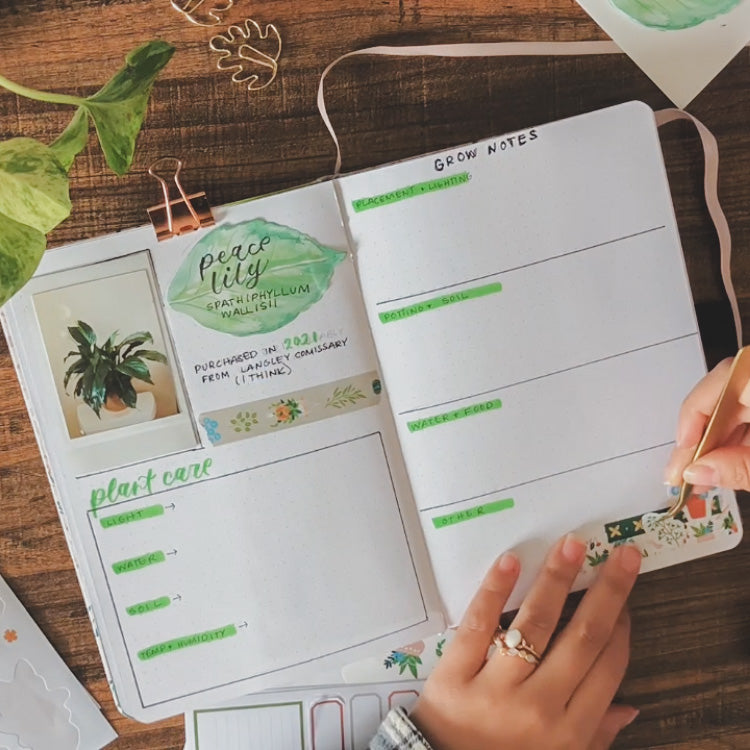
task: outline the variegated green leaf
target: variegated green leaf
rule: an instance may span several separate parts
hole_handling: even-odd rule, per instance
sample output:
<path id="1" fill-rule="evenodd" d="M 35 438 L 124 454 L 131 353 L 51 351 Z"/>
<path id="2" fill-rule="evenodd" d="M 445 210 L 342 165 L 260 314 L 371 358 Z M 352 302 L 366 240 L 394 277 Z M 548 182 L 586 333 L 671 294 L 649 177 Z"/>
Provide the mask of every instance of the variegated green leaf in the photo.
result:
<path id="1" fill-rule="evenodd" d="M 46 247 L 46 239 L 43 233 L 32 227 L 21 223 L 0 212 L 0 305 L 4 304 L 9 298 L 29 280 L 37 267 Z"/>
<path id="2" fill-rule="evenodd" d="M 48 232 L 69 216 L 71 208 L 66 171 L 60 163 L 51 148 L 31 138 L 15 138 L 0 143 L 0 211 L 12 219 L 35 229 L 44 234 Z"/>

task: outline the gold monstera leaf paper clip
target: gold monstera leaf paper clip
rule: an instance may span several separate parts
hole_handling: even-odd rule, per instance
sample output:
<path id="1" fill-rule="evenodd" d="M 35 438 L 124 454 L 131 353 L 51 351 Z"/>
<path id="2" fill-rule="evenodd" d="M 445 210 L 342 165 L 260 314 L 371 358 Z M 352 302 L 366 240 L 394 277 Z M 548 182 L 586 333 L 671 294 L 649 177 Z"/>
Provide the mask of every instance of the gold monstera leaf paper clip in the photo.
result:
<path id="1" fill-rule="evenodd" d="M 172 7 L 185 15 L 188 20 L 197 25 L 204 26 L 214 26 L 220 24 L 223 17 L 233 6 L 233 0 L 220 0 L 214 3 L 203 0 L 171 0 Z"/>
<path id="2" fill-rule="evenodd" d="M 243 26 L 237 25 L 230 26 L 225 33 L 212 37 L 208 45 L 221 55 L 217 64 L 218 70 L 233 70 L 232 80 L 237 83 L 246 84 L 249 91 L 264 89 L 274 81 L 278 73 L 278 62 L 281 52 L 281 37 L 278 30 L 274 24 L 267 24 L 264 29 L 255 20 L 247 19 Z"/>

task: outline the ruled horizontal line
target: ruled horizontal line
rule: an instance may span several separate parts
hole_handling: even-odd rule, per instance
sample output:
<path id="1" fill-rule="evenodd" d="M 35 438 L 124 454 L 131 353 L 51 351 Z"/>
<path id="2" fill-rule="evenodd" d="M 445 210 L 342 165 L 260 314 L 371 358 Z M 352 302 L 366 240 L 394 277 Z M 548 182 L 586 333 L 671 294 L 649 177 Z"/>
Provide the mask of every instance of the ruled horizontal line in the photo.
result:
<path id="1" fill-rule="evenodd" d="M 569 251 L 495 272 L 434 288 L 391 299 L 376 302 L 376 305 L 384 305 L 442 291 L 511 272 L 594 249 L 664 229 L 666 225 L 661 225 L 578 249 Z"/>
<path id="2" fill-rule="evenodd" d="M 397 413 L 401 416 L 444 406 L 479 397 L 494 393 L 527 383 L 564 373 L 634 353 L 699 335 L 698 331 L 693 332 L 610 355 L 532 377 L 464 396 L 424 406 L 415 407 Z"/>
<path id="3" fill-rule="evenodd" d="M 606 463 L 613 461 L 647 452 L 671 445 L 675 442 L 671 439 L 670 441 L 658 444 L 645 448 L 609 457 L 571 468 L 532 479 L 512 485 L 500 488 L 473 496 L 456 500 L 446 503 L 420 508 L 420 513 L 422 513 L 444 508 L 467 502 L 473 501 L 493 495 L 500 494 L 504 494 L 510 491 L 530 484 Z"/>

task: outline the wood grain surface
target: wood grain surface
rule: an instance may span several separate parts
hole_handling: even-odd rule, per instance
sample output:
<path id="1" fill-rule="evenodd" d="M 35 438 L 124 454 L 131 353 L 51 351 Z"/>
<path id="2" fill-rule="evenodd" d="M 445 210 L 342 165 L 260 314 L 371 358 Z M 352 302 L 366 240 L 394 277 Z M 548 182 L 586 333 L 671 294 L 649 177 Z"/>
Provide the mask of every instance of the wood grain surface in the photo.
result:
<path id="1" fill-rule="evenodd" d="M 325 65 L 344 52 L 372 45 L 525 40 L 592 40 L 606 37 L 572 0 L 274 0 L 252 3 L 238 0 L 220 28 L 193 26 L 165 0 L 1 0 L 0 5 L 0 73 L 33 88 L 88 95 L 97 89 L 120 64 L 125 53 L 148 39 L 160 37 L 176 45 L 177 53 L 156 84 L 131 174 L 119 179 L 107 170 L 94 136 L 71 170 L 73 215 L 50 235 L 50 247 L 144 223 L 144 206 L 157 202 L 157 184 L 145 173 L 152 160 L 167 154 L 185 158 L 184 183 L 190 189 L 204 189 L 216 204 L 294 187 L 332 172 L 334 149 L 315 107 L 318 79 Z M 637 98 L 658 109 L 670 103 L 625 55 L 564 58 L 394 59 L 367 57 L 344 61 L 330 74 L 326 90 L 330 113 L 341 138 L 346 172 Z M 642 577 L 632 598 L 633 655 L 621 697 L 642 709 L 640 718 L 619 737 L 616 747 L 703 750 L 750 748 L 750 543 L 731 552 Z M 0 341 L 0 570 L 58 651 L 99 702 L 121 737 L 111 746 L 123 750 L 183 748 L 181 719 L 143 726 L 118 714 L 114 707 L 5 340 Z M 701 197 L 702 159 L 698 140 L 689 126 L 678 122 L 662 129 L 664 151 L 708 363 L 733 353 L 733 331 L 720 280 L 716 239 Z M 719 190 L 735 241 L 733 272 L 745 324 L 750 324 L 750 128 L 750 52 L 746 47 L 688 108 L 718 136 L 722 159 Z M 217 55 L 207 46 L 214 33 L 249 17 L 278 26 L 284 41 L 278 80 L 263 91 L 250 93 L 216 68 Z M 0 139 L 23 135 L 50 142 L 67 124 L 71 109 L 24 100 L 0 90 Z"/>

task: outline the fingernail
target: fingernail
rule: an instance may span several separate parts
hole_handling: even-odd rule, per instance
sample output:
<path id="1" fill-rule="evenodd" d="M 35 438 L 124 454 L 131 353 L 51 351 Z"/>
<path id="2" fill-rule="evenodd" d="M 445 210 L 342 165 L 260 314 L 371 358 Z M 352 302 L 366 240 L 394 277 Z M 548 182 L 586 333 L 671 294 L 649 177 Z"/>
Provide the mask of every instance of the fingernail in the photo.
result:
<path id="1" fill-rule="evenodd" d="M 623 725 L 623 728 L 633 723 L 640 713 L 640 710 L 635 708 L 631 708 L 633 714 L 627 719 Z"/>
<path id="2" fill-rule="evenodd" d="M 663 477 L 665 485 L 675 486 L 681 484 L 681 478 L 679 474 L 679 470 L 674 466 L 670 464 L 665 468 Z"/>
<path id="3" fill-rule="evenodd" d="M 621 567 L 626 571 L 630 573 L 637 573 L 640 569 L 642 557 L 640 550 L 634 546 L 629 544 L 620 547 L 620 552 L 618 557 L 618 561 Z"/>
<path id="4" fill-rule="evenodd" d="M 719 485 L 719 480 L 718 473 L 715 468 L 706 464 L 698 463 L 693 463 L 684 470 L 683 475 L 684 480 L 694 485 L 703 485 L 713 487 Z"/>
<path id="5" fill-rule="evenodd" d="M 585 551 L 585 545 L 573 535 L 570 534 L 565 537 L 561 550 L 562 555 L 569 563 L 578 564 L 582 563 Z"/>
<path id="6" fill-rule="evenodd" d="M 509 573 L 515 570 L 519 564 L 518 558 L 512 553 L 506 551 L 500 558 L 497 565 L 499 570 L 505 573 Z"/>

